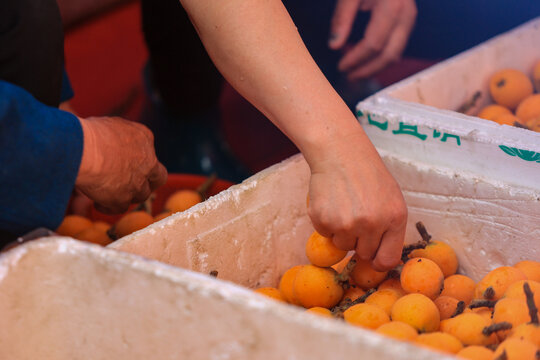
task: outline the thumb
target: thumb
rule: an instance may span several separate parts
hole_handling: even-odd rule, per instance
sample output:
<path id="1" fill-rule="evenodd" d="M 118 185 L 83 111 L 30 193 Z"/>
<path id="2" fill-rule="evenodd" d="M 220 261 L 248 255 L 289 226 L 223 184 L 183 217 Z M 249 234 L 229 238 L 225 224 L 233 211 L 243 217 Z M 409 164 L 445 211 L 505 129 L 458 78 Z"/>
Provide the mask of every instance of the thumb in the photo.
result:
<path id="1" fill-rule="evenodd" d="M 334 50 L 342 47 L 345 43 L 349 36 L 361 2 L 363 0 L 337 0 L 336 6 L 331 22 L 329 41 L 329 47 Z"/>

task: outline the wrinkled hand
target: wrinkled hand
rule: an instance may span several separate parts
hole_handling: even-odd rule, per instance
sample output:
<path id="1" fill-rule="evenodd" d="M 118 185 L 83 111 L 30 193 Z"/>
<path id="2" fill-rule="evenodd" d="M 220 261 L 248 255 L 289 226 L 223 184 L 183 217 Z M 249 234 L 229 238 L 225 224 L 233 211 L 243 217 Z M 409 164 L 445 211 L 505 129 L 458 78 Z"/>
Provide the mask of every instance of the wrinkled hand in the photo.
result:
<path id="1" fill-rule="evenodd" d="M 338 0 L 332 20 L 329 47 L 336 50 L 344 47 L 349 36 L 358 11 L 371 11 L 371 16 L 362 40 L 346 51 L 338 65 L 339 70 L 346 73 L 349 81 L 356 80 L 371 76 L 399 59 L 404 50 L 414 25 L 417 13 L 416 5 L 414 0 Z"/>
<path id="2" fill-rule="evenodd" d="M 68 214 L 74 214 L 86 217 L 91 217 L 91 209 L 93 205 L 93 201 L 79 190 L 75 190 L 72 195 L 70 205 L 68 209 Z"/>
<path id="3" fill-rule="evenodd" d="M 372 260 L 372 266 L 378 271 L 389 270 L 399 263 L 404 240 L 407 216 L 407 209 L 400 188 L 386 168 L 375 149 L 369 141 L 359 141 L 358 136 L 354 135 L 349 139 L 342 139 L 339 144 L 328 144 L 328 149 L 332 149 L 317 160 L 316 164 L 310 164 L 311 175 L 308 213 L 316 230 L 324 236 L 332 238 L 335 245 L 342 250 L 355 250 L 362 260 Z"/>
<path id="4" fill-rule="evenodd" d="M 131 203 L 140 203 L 147 199 L 153 190 L 165 183 L 167 176 L 166 168 L 156 159 L 153 141 L 153 135 L 149 129 L 140 124 L 119 118 L 101 117 L 80 119 L 84 135 L 84 144 L 83 155 L 76 183 L 76 188 L 93 200 L 97 210 L 108 213 L 117 213 L 126 211 Z"/>

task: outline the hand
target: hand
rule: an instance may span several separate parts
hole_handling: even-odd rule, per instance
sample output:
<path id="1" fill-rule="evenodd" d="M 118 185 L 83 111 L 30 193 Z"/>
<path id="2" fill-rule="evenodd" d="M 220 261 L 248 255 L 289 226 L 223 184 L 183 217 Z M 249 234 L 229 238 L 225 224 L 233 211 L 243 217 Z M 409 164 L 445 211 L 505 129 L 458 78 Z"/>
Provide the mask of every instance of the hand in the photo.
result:
<path id="1" fill-rule="evenodd" d="M 79 190 L 75 190 L 72 195 L 70 205 L 68 209 L 68 214 L 74 214 L 86 217 L 91 217 L 91 209 L 93 205 L 93 201 Z"/>
<path id="2" fill-rule="evenodd" d="M 348 50 L 344 54 L 338 65 L 339 70 L 346 73 L 349 81 L 366 78 L 376 73 L 400 58 L 404 50 L 416 19 L 417 9 L 414 0 L 338 0 L 332 20 L 329 47 L 337 50 L 344 46 L 350 34 L 356 15 L 358 11 L 371 11 L 371 16 L 365 31 L 364 38 Z"/>
<path id="3" fill-rule="evenodd" d="M 366 139 L 362 139 L 363 135 L 354 134 L 347 138 L 342 139 L 335 143 L 329 143 L 323 155 L 319 154 L 317 162 L 311 164 L 310 198 L 308 211 L 315 229 L 324 236 L 331 237 L 338 248 L 345 250 L 355 250 L 362 260 L 372 260 L 372 266 L 379 271 L 388 270 L 397 265 L 400 260 L 404 240 L 407 215 L 407 209 L 399 187 L 382 162 L 374 147 Z"/>
<path id="4" fill-rule="evenodd" d="M 166 168 L 157 160 L 155 153 L 152 133 L 144 125 L 119 118 L 99 117 L 80 119 L 84 135 L 84 145 L 83 154 L 75 187 L 95 202 L 95 207 L 100 211 L 108 213 L 118 213 L 126 211 L 131 203 L 140 203 L 147 199 L 153 190 L 165 183 L 167 176 Z"/>

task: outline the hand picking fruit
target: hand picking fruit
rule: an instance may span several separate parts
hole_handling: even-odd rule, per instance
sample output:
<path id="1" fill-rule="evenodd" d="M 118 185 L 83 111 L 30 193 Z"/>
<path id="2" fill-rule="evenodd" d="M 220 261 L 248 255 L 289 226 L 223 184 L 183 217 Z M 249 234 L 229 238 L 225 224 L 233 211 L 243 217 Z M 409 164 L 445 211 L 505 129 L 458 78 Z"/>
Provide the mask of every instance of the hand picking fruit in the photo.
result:
<path id="1" fill-rule="evenodd" d="M 402 247 L 402 263 L 389 271 L 380 272 L 374 269 L 369 261 L 362 260 L 357 254 L 350 255 L 338 249 L 331 240 L 314 231 L 306 242 L 306 255 L 310 264 L 295 265 L 284 273 L 277 288 L 262 288 L 255 291 L 277 300 L 305 308 L 307 312 L 324 317 L 344 320 L 348 324 L 373 330 L 380 334 L 465 359 L 495 359 L 536 360 L 540 350 L 540 326 L 538 309 L 540 305 L 540 261 L 522 260 L 512 266 L 502 266 L 493 270 L 477 283 L 464 274 L 458 274 L 458 260 L 454 251 L 447 243 L 432 239 L 423 225 L 418 222 L 417 227 L 422 239 L 416 243 Z"/>
<path id="2" fill-rule="evenodd" d="M 156 198 L 155 194 L 150 195 L 145 201 L 122 216 L 119 220 L 112 224 L 101 221 L 93 221 L 84 216 L 73 214 L 67 215 L 63 220 L 61 224 L 56 230 L 57 234 L 106 246 L 114 240 L 121 238 L 144 228 L 153 223 L 161 220 L 177 212 L 184 211 L 197 204 L 208 197 L 208 193 L 211 187 L 216 182 L 216 175 L 211 175 L 195 189 L 182 188 L 175 191 L 166 198 L 162 211 L 152 217 L 155 197 Z"/>

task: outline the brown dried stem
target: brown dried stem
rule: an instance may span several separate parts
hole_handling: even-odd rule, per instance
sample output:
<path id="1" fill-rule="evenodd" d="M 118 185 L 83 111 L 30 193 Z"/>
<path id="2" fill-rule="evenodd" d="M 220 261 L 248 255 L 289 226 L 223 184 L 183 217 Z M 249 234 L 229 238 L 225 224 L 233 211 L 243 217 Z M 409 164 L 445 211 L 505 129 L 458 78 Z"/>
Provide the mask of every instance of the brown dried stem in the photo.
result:
<path id="1" fill-rule="evenodd" d="M 525 293 L 526 297 L 527 307 L 528 305 L 529 314 L 531 318 L 531 323 L 535 324 L 539 324 L 538 312 L 538 308 L 536 306 L 534 299 L 534 295 L 532 291 L 528 282 L 523 283 L 523 289 Z"/>
<path id="2" fill-rule="evenodd" d="M 466 113 L 476 105 L 476 103 L 481 96 L 481 92 L 480 91 L 476 91 L 470 98 L 457 109 L 457 112 L 462 113 Z"/>
<path id="3" fill-rule="evenodd" d="M 484 307 L 493 308 L 495 305 L 497 301 L 489 300 L 473 300 L 468 306 L 470 309 Z"/>
<path id="4" fill-rule="evenodd" d="M 506 350 L 502 350 L 504 351 L 496 358 L 493 360 L 507 360 L 508 358 L 506 352 Z"/>
<path id="5" fill-rule="evenodd" d="M 428 233 L 426 228 L 422 222 L 417 222 L 416 225 L 416 227 L 422 238 L 424 242 L 429 243 L 429 242 L 431 239 L 432 238 L 430 234 Z"/>
<path id="6" fill-rule="evenodd" d="M 512 328 L 512 324 L 508 322 L 499 322 L 501 323 L 496 323 L 486 327 L 482 330 L 483 335 L 488 336 L 495 332 L 503 330 L 509 330 Z"/>
<path id="7" fill-rule="evenodd" d="M 353 301 L 347 301 L 344 303 L 337 305 L 331 309 L 332 314 L 336 317 L 340 317 L 339 318 L 343 317 L 343 313 L 348 309 L 353 306 L 362 303 L 364 303 L 367 298 L 377 290 L 373 288 L 368 290 L 365 294 Z"/>
<path id="8" fill-rule="evenodd" d="M 456 307 L 456 308 L 455 312 L 451 315 L 452 318 L 457 316 L 464 312 L 465 306 L 465 302 L 463 301 L 459 301 Z"/>
<path id="9" fill-rule="evenodd" d="M 341 273 L 336 275 L 335 277 L 335 281 L 341 286 L 345 289 L 347 289 L 350 287 L 349 278 L 350 280 L 350 275 L 354 268 L 357 262 L 355 259 L 351 259 L 347 264 Z"/>
<path id="10" fill-rule="evenodd" d="M 409 259 L 408 257 L 410 253 L 414 250 L 418 249 L 422 249 L 426 247 L 427 243 L 424 241 L 419 241 L 419 242 L 412 244 L 407 245 L 403 247 L 401 259 L 403 262 L 407 262 Z"/>
<path id="11" fill-rule="evenodd" d="M 483 297 L 489 300 L 493 299 L 495 295 L 495 291 L 494 291 L 493 287 L 490 286 L 484 291 L 483 296 Z"/>
<path id="12" fill-rule="evenodd" d="M 218 176 L 214 173 L 213 172 L 196 190 L 204 201 L 205 200 L 209 197 L 207 193 L 210 188 L 214 183 Z"/>

